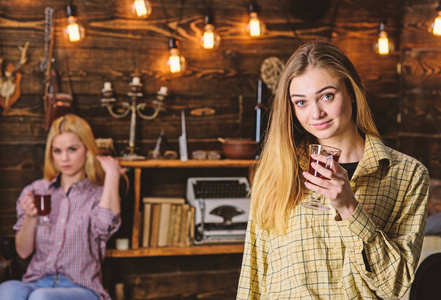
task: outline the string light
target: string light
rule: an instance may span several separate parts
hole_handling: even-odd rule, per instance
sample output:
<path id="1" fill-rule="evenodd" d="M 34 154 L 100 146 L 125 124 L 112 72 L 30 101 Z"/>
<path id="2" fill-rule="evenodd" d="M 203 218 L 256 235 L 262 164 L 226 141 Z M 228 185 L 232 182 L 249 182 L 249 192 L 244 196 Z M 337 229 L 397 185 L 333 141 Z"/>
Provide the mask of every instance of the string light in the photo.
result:
<path id="1" fill-rule="evenodd" d="M 178 41 L 174 38 L 170 38 L 169 41 L 169 46 L 170 54 L 169 58 L 167 62 L 168 71 L 173 74 L 182 74 L 184 71 L 186 66 L 186 62 L 184 57 L 180 56 L 180 52 L 178 48 Z"/>
<path id="2" fill-rule="evenodd" d="M 387 30 L 387 26 L 385 21 L 384 21 L 380 23 L 379 30 L 379 36 L 375 43 L 374 44 L 374 48 L 375 52 L 381 55 L 387 55 L 391 52 L 392 52 L 394 47 L 393 43 L 388 37 Z"/>
<path id="3" fill-rule="evenodd" d="M 83 26 L 79 23 L 74 11 L 75 7 L 72 5 L 72 1 L 69 1 L 66 9 L 67 13 L 67 18 L 68 24 L 65 29 L 65 35 L 67 39 L 71 42 L 75 43 L 80 41 L 84 39 L 85 35 L 85 30 Z"/>
<path id="4" fill-rule="evenodd" d="M 249 23 L 247 29 L 251 37 L 260 37 L 263 33 L 265 29 L 265 26 L 263 22 L 259 19 L 258 12 L 259 8 L 257 4 L 253 1 L 249 6 L 249 17 L 250 15 Z"/>
<path id="5" fill-rule="evenodd" d="M 151 14 L 152 10 L 152 8 L 150 2 L 147 0 L 134 0 L 132 7 L 132 11 L 136 18 L 146 18 Z"/>
<path id="6" fill-rule="evenodd" d="M 438 2 L 437 13 L 438 14 L 436 18 L 434 20 L 429 27 L 429 32 L 435 35 L 440 36 L 441 34 L 441 2 Z"/>
<path id="7" fill-rule="evenodd" d="M 205 23 L 204 32 L 201 38 L 201 44 L 203 48 L 208 49 L 213 49 L 218 47 L 220 43 L 220 37 L 217 32 L 216 32 L 213 24 L 213 20 L 211 14 L 207 14 L 206 16 L 205 14 Z"/>

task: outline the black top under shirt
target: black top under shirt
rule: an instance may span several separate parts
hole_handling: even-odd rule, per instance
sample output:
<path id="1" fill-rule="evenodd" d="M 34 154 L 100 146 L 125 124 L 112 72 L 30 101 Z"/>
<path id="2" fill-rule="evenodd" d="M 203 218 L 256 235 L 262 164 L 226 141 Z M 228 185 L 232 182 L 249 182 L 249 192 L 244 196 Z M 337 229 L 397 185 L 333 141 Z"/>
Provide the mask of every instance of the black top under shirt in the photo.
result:
<path id="1" fill-rule="evenodd" d="M 340 166 L 347 170 L 348 176 L 348 178 L 350 181 L 358 165 L 358 162 L 353 162 L 351 163 L 340 163 Z"/>

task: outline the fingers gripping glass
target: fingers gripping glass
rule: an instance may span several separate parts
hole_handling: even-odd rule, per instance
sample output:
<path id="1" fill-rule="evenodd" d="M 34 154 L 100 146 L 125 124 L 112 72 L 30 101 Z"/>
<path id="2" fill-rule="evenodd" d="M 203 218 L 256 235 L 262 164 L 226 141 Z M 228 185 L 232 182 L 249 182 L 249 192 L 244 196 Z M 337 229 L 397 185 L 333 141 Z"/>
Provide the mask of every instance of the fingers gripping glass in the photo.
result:
<path id="1" fill-rule="evenodd" d="M 308 173 L 314 176 L 318 177 L 322 179 L 329 180 L 329 179 L 323 176 L 311 166 L 312 161 L 313 162 L 317 163 L 326 168 L 330 170 L 332 167 L 334 162 L 338 162 L 341 154 L 341 150 L 337 148 L 329 146 L 316 144 L 311 144 L 308 149 L 309 161 Z M 305 207 L 317 210 L 326 211 L 331 209 L 323 204 L 322 203 L 324 196 L 321 195 L 313 191 L 311 197 L 308 202 L 302 202 L 301 205 Z M 326 156 L 326 163 L 321 162 L 317 160 L 312 159 L 311 154 L 320 154 Z"/>
<path id="2" fill-rule="evenodd" d="M 34 203 L 37 210 L 38 217 L 38 221 L 37 225 L 51 226 L 50 225 L 50 223 L 48 215 L 50 214 L 51 210 L 51 196 L 50 194 L 46 194 L 43 192 L 35 192 L 34 195 Z"/>

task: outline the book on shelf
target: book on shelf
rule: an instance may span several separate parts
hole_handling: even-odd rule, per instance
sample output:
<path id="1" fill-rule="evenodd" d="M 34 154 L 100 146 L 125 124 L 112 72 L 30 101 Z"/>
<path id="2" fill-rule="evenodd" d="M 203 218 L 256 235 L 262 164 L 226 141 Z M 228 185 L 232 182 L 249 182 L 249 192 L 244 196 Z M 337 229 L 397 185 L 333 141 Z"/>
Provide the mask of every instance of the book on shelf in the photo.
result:
<path id="1" fill-rule="evenodd" d="M 173 227 L 173 231 L 172 235 L 171 244 L 170 246 L 177 247 L 179 242 L 180 227 L 181 223 L 182 213 L 182 205 L 178 205 L 176 208 L 176 214 L 174 220 Z"/>
<path id="2" fill-rule="evenodd" d="M 161 204 L 152 204 L 151 216 L 150 235 L 149 246 L 152 248 L 156 248 L 158 245 L 158 238 L 160 222 Z"/>
<path id="3" fill-rule="evenodd" d="M 190 206 L 190 216 L 191 214 L 189 225 L 189 244 L 191 245 L 193 243 L 195 235 L 195 208 L 194 206 Z"/>
<path id="4" fill-rule="evenodd" d="M 169 203 L 162 203 L 161 206 L 160 212 L 160 216 L 158 232 L 158 239 L 157 246 L 159 247 L 163 247 L 167 246 L 169 228 L 170 220 L 171 204 Z"/>
<path id="5" fill-rule="evenodd" d="M 142 238 L 142 247 L 146 248 L 150 245 L 149 241 L 150 237 L 150 232 L 151 216 L 152 204 L 150 203 L 145 203 L 144 205 L 143 218 Z"/>
<path id="6" fill-rule="evenodd" d="M 176 221 L 177 213 L 177 206 L 181 205 L 179 204 L 172 204 L 171 207 L 169 222 L 167 237 L 167 245 L 171 246 L 173 241 L 174 229 L 174 225 Z"/>
<path id="7" fill-rule="evenodd" d="M 186 226 L 186 237 L 185 244 L 184 246 L 188 247 L 192 245 L 194 236 L 194 229 L 195 211 L 195 207 L 190 205 L 190 207 L 188 211 L 188 216 Z"/>
<path id="8" fill-rule="evenodd" d="M 182 215 L 181 220 L 179 237 L 178 246 L 183 247 L 186 245 L 186 241 L 188 238 L 188 234 L 186 234 L 188 227 L 187 229 L 187 224 L 189 208 L 190 205 L 188 204 L 184 204 L 182 207 Z"/>
<path id="9" fill-rule="evenodd" d="M 142 246 L 146 248 L 149 247 L 153 248 L 160 247 L 187 247 L 191 245 L 191 236 L 194 225 L 194 207 L 185 202 L 185 198 L 155 198 L 149 197 L 143 199 L 144 205 L 143 234 Z"/>

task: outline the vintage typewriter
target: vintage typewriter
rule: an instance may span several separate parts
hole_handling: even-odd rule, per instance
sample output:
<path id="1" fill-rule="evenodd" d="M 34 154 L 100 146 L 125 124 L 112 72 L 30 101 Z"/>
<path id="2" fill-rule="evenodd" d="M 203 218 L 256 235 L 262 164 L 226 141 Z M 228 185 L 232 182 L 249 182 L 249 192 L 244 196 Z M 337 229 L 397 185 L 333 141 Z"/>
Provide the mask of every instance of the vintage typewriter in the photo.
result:
<path id="1" fill-rule="evenodd" d="M 237 242 L 244 241 L 245 236 L 249 210 L 250 200 L 248 196 L 250 189 L 249 183 L 246 177 L 195 177 L 187 179 L 187 199 L 190 204 L 195 207 L 195 244 Z"/>

